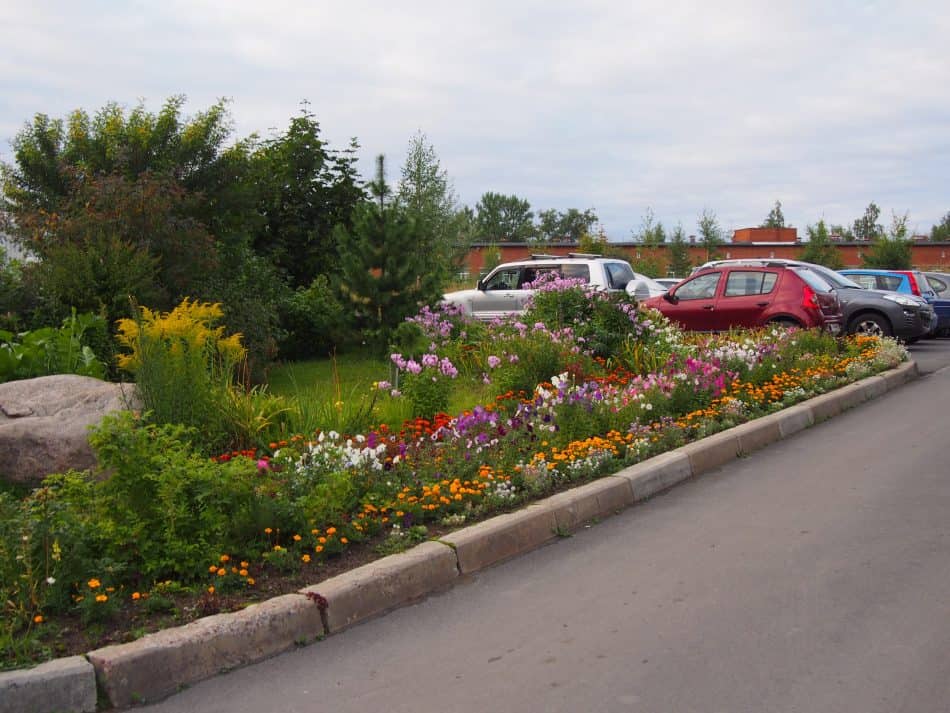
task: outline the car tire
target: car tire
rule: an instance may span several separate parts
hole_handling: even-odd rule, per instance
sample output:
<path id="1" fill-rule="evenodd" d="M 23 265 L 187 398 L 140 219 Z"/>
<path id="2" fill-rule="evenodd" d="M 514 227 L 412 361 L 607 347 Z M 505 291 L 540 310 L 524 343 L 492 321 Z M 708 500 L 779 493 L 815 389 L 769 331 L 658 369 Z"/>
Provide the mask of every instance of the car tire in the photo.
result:
<path id="1" fill-rule="evenodd" d="M 849 322 L 847 330 L 848 334 L 862 334 L 876 336 L 889 337 L 893 335 L 893 330 L 889 321 L 885 318 L 879 315 L 871 313 L 864 313 L 856 316 Z"/>
<path id="2" fill-rule="evenodd" d="M 771 325 L 782 327 L 786 329 L 793 328 L 800 328 L 803 326 L 794 319 L 790 318 L 777 318 L 775 319 L 769 320 L 768 324 Z"/>

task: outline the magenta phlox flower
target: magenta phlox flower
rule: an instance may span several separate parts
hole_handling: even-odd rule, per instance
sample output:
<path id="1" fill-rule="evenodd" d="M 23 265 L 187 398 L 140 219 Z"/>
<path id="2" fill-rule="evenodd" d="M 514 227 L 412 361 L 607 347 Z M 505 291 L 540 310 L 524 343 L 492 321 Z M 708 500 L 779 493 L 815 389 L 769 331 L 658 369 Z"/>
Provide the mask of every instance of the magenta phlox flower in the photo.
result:
<path id="1" fill-rule="evenodd" d="M 458 375 L 458 370 L 447 356 L 439 360 L 439 369 L 442 374 L 451 378 L 456 378 Z"/>
<path id="2" fill-rule="evenodd" d="M 489 367 L 493 369 L 498 367 L 501 363 L 501 359 L 494 355 L 490 355 L 487 359 L 487 363 Z"/>

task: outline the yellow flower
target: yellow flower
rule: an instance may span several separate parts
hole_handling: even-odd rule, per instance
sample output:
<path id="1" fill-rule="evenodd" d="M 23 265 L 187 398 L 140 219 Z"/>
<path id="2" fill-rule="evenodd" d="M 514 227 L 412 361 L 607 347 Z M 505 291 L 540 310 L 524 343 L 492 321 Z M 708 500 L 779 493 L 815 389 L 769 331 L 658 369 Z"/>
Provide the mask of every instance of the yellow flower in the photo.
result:
<path id="1" fill-rule="evenodd" d="M 301 559 L 304 563 L 308 563 L 312 560 L 309 554 L 304 554 Z"/>
<path id="2" fill-rule="evenodd" d="M 272 528 L 268 527 L 264 529 L 265 534 L 270 534 L 273 532 Z"/>
<path id="3" fill-rule="evenodd" d="M 208 593 L 213 594 L 215 593 L 215 587 L 212 585 L 207 588 Z"/>
<path id="4" fill-rule="evenodd" d="M 100 603 L 108 601 L 108 595 L 104 594 L 100 594 L 95 597 L 95 601 Z"/>
<path id="5" fill-rule="evenodd" d="M 295 542 L 299 542 L 302 538 L 299 534 L 294 534 L 293 537 L 293 539 Z"/>

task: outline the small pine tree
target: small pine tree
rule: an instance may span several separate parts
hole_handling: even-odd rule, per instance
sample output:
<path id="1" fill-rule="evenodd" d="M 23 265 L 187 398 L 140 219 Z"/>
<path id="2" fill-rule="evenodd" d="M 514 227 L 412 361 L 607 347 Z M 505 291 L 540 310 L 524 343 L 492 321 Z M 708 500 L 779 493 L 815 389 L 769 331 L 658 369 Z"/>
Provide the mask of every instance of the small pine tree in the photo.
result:
<path id="1" fill-rule="evenodd" d="M 352 230 L 340 225 L 335 232 L 341 255 L 341 279 L 340 290 L 345 303 L 352 309 L 365 343 L 374 351 L 381 352 L 387 348 L 392 331 L 408 317 L 416 313 L 422 305 L 435 303 L 440 298 L 440 276 L 429 270 L 427 260 L 419 247 L 425 244 L 419 237 L 419 224 L 402 208 L 389 202 L 390 190 L 385 181 L 384 157 L 377 158 L 377 177 L 370 187 L 376 202 L 363 204 L 356 210 Z"/>

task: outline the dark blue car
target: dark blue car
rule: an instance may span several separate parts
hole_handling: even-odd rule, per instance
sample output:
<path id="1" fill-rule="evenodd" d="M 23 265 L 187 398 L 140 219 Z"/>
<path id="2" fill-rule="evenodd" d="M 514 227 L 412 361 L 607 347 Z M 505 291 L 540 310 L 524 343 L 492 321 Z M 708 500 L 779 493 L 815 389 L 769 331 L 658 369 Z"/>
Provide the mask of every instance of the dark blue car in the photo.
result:
<path id="1" fill-rule="evenodd" d="M 946 273 L 932 272 L 926 272 L 925 275 L 929 283 L 936 293 L 936 299 L 934 303 L 935 310 L 938 316 L 937 336 L 950 336 L 950 274 Z"/>
<path id="2" fill-rule="evenodd" d="M 934 310 L 933 322 L 928 336 L 936 336 L 939 329 L 941 309 L 945 311 L 950 318 L 950 301 L 939 297 L 923 272 L 916 270 L 895 270 L 860 268 L 849 268 L 838 271 L 862 286 L 867 288 L 888 290 L 920 296 L 933 306 Z"/>

